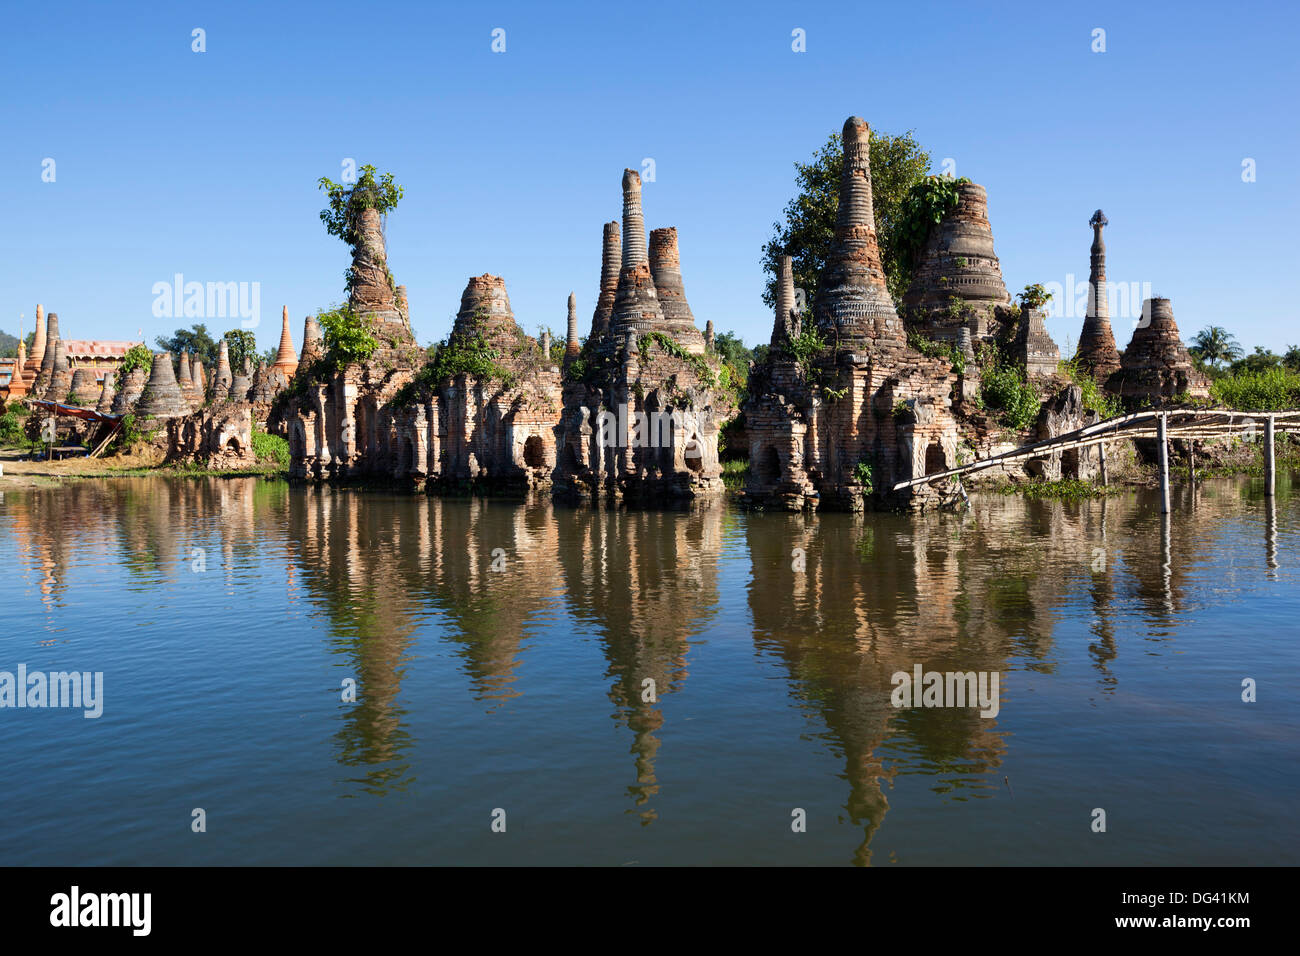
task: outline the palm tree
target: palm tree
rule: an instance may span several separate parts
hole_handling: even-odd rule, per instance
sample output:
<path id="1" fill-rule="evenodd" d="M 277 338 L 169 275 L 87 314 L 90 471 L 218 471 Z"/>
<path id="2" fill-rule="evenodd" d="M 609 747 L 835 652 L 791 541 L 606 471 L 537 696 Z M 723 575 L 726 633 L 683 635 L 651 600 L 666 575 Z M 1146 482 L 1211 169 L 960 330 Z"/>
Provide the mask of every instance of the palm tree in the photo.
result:
<path id="1" fill-rule="evenodd" d="M 1243 350 L 1234 337 L 1223 328 L 1218 326 L 1208 326 L 1195 335 L 1188 350 L 1191 355 L 1202 362 L 1218 368 L 1225 362 L 1230 363 L 1242 357 Z"/>

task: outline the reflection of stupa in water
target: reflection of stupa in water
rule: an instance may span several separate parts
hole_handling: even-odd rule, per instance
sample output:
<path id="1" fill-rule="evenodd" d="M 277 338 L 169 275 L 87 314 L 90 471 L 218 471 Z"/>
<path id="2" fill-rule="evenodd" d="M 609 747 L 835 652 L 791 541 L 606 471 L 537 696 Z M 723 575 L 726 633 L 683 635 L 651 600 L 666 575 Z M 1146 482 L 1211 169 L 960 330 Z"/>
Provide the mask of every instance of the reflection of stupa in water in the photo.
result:
<path id="1" fill-rule="evenodd" d="M 1053 636 L 1072 594 L 1089 593 L 1102 620 L 1101 641 L 1114 650 L 1106 605 L 1118 561 L 1091 570 L 1089 560 L 1105 533 L 1100 522 L 1118 520 L 1093 502 L 1083 507 L 978 495 L 968 515 L 863 522 L 846 516 L 761 516 L 746 525 L 754 577 L 748 594 L 758 647 L 782 660 L 804 705 L 824 723 L 835 748 L 843 754 L 849 791 L 846 808 L 849 819 L 866 832 L 853 860 L 862 865 L 871 861 L 870 845 L 889 807 L 886 790 L 897 774 L 921 772 L 937 780 L 933 789 L 952 800 L 992 793 L 999 781 L 990 778 L 1006 750 L 997 720 L 980 718 L 977 708 L 893 708 L 891 675 L 921 665 L 926 671 L 1005 673 L 1011 669 L 1052 670 L 1054 654 Z"/>
<path id="2" fill-rule="evenodd" d="M 632 730 L 636 782 L 627 789 L 644 825 L 657 818 L 649 800 L 660 790 L 654 762 L 661 743 L 655 734 L 665 722 L 661 697 L 678 689 L 687 676 L 686 659 L 690 638 L 718 604 L 716 562 L 724 511 L 722 502 L 701 501 L 684 511 L 581 510 L 568 513 L 561 524 L 557 550 L 570 603 L 576 616 L 592 621 L 599 630 L 608 663 L 606 677 L 613 680 L 608 696 L 616 708 L 614 716 Z"/>
<path id="3" fill-rule="evenodd" d="M 307 603 L 315 604 L 329 622 L 331 651 L 349 660 L 345 675 L 357 681 L 357 701 L 340 704 L 342 725 L 336 735 L 340 763 L 361 769 L 362 776 L 355 781 L 374 794 L 405 788 L 412 780 L 406 751 L 412 740 L 401 722 L 406 712 L 398 703 L 404 658 L 414 627 L 401 592 L 395 550 L 383 546 L 382 538 L 389 530 L 386 522 L 375 521 L 375 510 L 355 496 L 320 488 L 289 497 L 288 527 L 291 546 L 297 553 Z"/>

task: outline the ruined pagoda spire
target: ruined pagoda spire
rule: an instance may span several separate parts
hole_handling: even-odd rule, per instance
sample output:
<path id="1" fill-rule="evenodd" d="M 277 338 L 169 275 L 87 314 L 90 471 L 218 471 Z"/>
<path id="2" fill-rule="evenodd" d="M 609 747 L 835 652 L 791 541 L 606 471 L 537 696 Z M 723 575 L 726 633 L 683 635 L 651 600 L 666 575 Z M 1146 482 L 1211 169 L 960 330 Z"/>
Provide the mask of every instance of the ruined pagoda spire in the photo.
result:
<path id="1" fill-rule="evenodd" d="M 282 330 L 277 355 L 272 368 L 281 372 L 288 378 L 292 377 L 297 368 L 298 360 L 293 346 L 289 323 L 289 315 L 287 305 L 282 308 Z"/>
<path id="2" fill-rule="evenodd" d="M 770 344 L 773 349 L 782 349 L 788 340 L 798 334 L 795 330 L 795 296 L 793 275 L 792 256 L 783 254 L 779 259 L 779 267 L 777 279 L 775 314 Z"/>
<path id="3" fill-rule="evenodd" d="M 303 345 L 298 367 L 309 366 L 323 356 L 323 341 L 319 322 L 315 316 L 307 316 L 304 325 Z"/>
<path id="4" fill-rule="evenodd" d="M 46 320 L 45 335 L 42 352 L 37 375 L 32 390 L 33 398 L 43 398 L 52 384 L 58 337 L 58 318 L 57 313 L 50 312 Z"/>
<path id="5" fill-rule="evenodd" d="M 862 118 L 850 117 L 845 123 L 842 134 L 844 155 L 836 224 L 831 248 L 819 279 L 814 317 L 825 338 L 842 349 L 872 348 L 876 350 L 906 347 L 905 333 L 888 290 L 875 228 L 869 153 L 869 126 Z"/>
<path id="6" fill-rule="evenodd" d="M 8 385 L 8 398 L 11 399 L 23 396 L 29 391 L 29 384 L 27 380 L 25 367 L 26 361 L 25 342 L 20 334 L 17 350 L 17 355 L 10 381 Z"/>
<path id="7" fill-rule="evenodd" d="M 135 409 L 137 415 L 143 417 L 168 418 L 183 416 L 188 413 L 189 408 L 176 381 L 170 352 L 154 353 L 150 378 L 141 395 Z"/>
<path id="8" fill-rule="evenodd" d="M 591 332 L 593 338 L 601 336 L 608 331 L 611 323 L 621 268 L 621 248 L 619 224 L 615 221 L 604 224 L 602 242 L 602 267 L 598 299 L 593 318 Z"/>
<path id="9" fill-rule="evenodd" d="M 26 365 L 30 373 L 30 377 L 33 381 L 41 368 L 47 341 L 47 325 L 45 311 L 42 304 L 36 304 L 36 322 L 31 353 L 28 355 Z"/>
<path id="10" fill-rule="evenodd" d="M 680 270 L 680 258 L 677 229 L 673 226 L 653 230 L 650 235 L 650 269 L 664 318 L 663 330 L 671 335 L 690 352 L 698 354 L 705 352 L 705 344 L 698 328 L 686 297 Z"/>
<path id="11" fill-rule="evenodd" d="M 376 209 L 368 207 L 358 211 L 355 227 L 356 243 L 353 248 L 353 260 L 348 302 L 357 313 L 374 315 L 381 320 L 400 320 L 394 287 L 390 285 L 381 215 Z"/>
<path id="12" fill-rule="evenodd" d="M 576 293 L 571 292 L 568 299 L 567 331 L 564 358 L 565 362 L 570 361 L 581 353 L 578 341 L 578 322 Z"/>
<path id="13" fill-rule="evenodd" d="M 213 381 L 213 392 L 212 397 L 214 401 L 222 401 L 229 397 L 233 377 L 229 360 L 229 353 L 228 342 L 224 338 L 220 341 L 219 348 L 218 364 Z"/>
<path id="14" fill-rule="evenodd" d="M 1089 298 L 1076 356 L 1079 365 L 1103 382 L 1122 365 L 1109 320 L 1105 257 L 1105 245 L 1102 232 L 1108 221 L 1103 212 L 1098 208 L 1089 221 L 1094 233 L 1090 254 Z"/>
<path id="15" fill-rule="evenodd" d="M 182 352 L 179 357 L 177 383 L 184 399 L 192 405 L 197 402 L 192 375 L 192 365 L 187 353 Z"/>
<path id="16" fill-rule="evenodd" d="M 615 343 L 624 341 L 629 332 L 640 334 L 662 327 L 664 315 L 659 301 L 648 261 L 641 201 L 641 176 L 636 170 L 625 169 L 622 181 L 624 202 L 622 263 L 611 322 L 612 338 Z"/>

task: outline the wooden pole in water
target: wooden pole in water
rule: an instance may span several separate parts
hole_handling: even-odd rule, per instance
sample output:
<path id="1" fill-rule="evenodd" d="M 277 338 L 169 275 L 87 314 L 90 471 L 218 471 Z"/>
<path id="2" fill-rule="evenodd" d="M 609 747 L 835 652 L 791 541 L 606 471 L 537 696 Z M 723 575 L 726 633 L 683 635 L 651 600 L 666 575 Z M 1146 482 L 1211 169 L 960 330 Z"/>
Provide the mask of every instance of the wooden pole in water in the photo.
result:
<path id="1" fill-rule="evenodd" d="M 1158 419 L 1158 433 L 1157 437 L 1161 495 L 1161 514 L 1168 514 L 1170 510 L 1170 481 L 1167 432 L 1167 413 L 1161 413 Z"/>
<path id="2" fill-rule="evenodd" d="M 1190 481 L 1194 484 L 1196 480 L 1195 451 L 1194 438 L 1190 437 L 1187 440 L 1189 477 Z"/>
<path id="3" fill-rule="evenodd" d="M 1108 487 L 1109 484 L 1106 451 L 1106 447 L 1105 443 L 1099 444 L 1100 466 L 1100 474 L 1103 487 Z"/>
<path id="4" fill-rule="evenodd" d="M 1265 429 L 1265 493 L 1267 497 L 1273 497 L 1275 492 L 1275 417 L 1271 415 L 1266 418 Z"/>

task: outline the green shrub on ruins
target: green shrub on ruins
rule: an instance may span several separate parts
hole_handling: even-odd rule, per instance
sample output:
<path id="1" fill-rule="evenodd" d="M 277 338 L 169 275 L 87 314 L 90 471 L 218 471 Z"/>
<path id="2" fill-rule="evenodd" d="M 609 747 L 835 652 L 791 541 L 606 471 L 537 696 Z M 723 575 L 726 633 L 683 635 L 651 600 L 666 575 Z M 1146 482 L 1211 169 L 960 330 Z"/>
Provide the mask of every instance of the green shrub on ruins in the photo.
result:
<path id="1" fill-rule="evenodd" d="M 1028 382 L 1024 370 L 1000 358 L 987 364 L 981 373 L 981 398 L 986 408 L 999 412 L 1001 422 L 1014 430 L 1024 430 L 1036 420 L 1040 409 L 1040 399 L 1036 388 Z"/>
<path id="2" fill-rule="evenodd" d="M 366 360 L 375 352 L 379 344 L 365 320 L 345 304 L 333 309 L 320 312 L 317 317 L 323 333 L 326 356 L 335 367 Z"/>
<path id="3" fill-rule="evenodd" d="M 1113 417 L 1122 413 L 1123 409 L 1118 397 L 1107 394 L 1100 386 L 1093 375 L 1079 365 L 1077 358 L 1060 362 L 1058 367 L 1061 373 L 1068 377 L 1080 389 L 1085 409 L 1098 413 L 1101 418 Z"/>
<path id="4" fill-rule="evenodd" d="M 137 368 L 143 369 L 148 374 L 152 369 L 152 353 L 148 347 L 142 343 L 131 346 L 126 352 L 123 360 L 116 370 L 116 379 L 119 390 L 125 382 L 128 375 Z"/>

